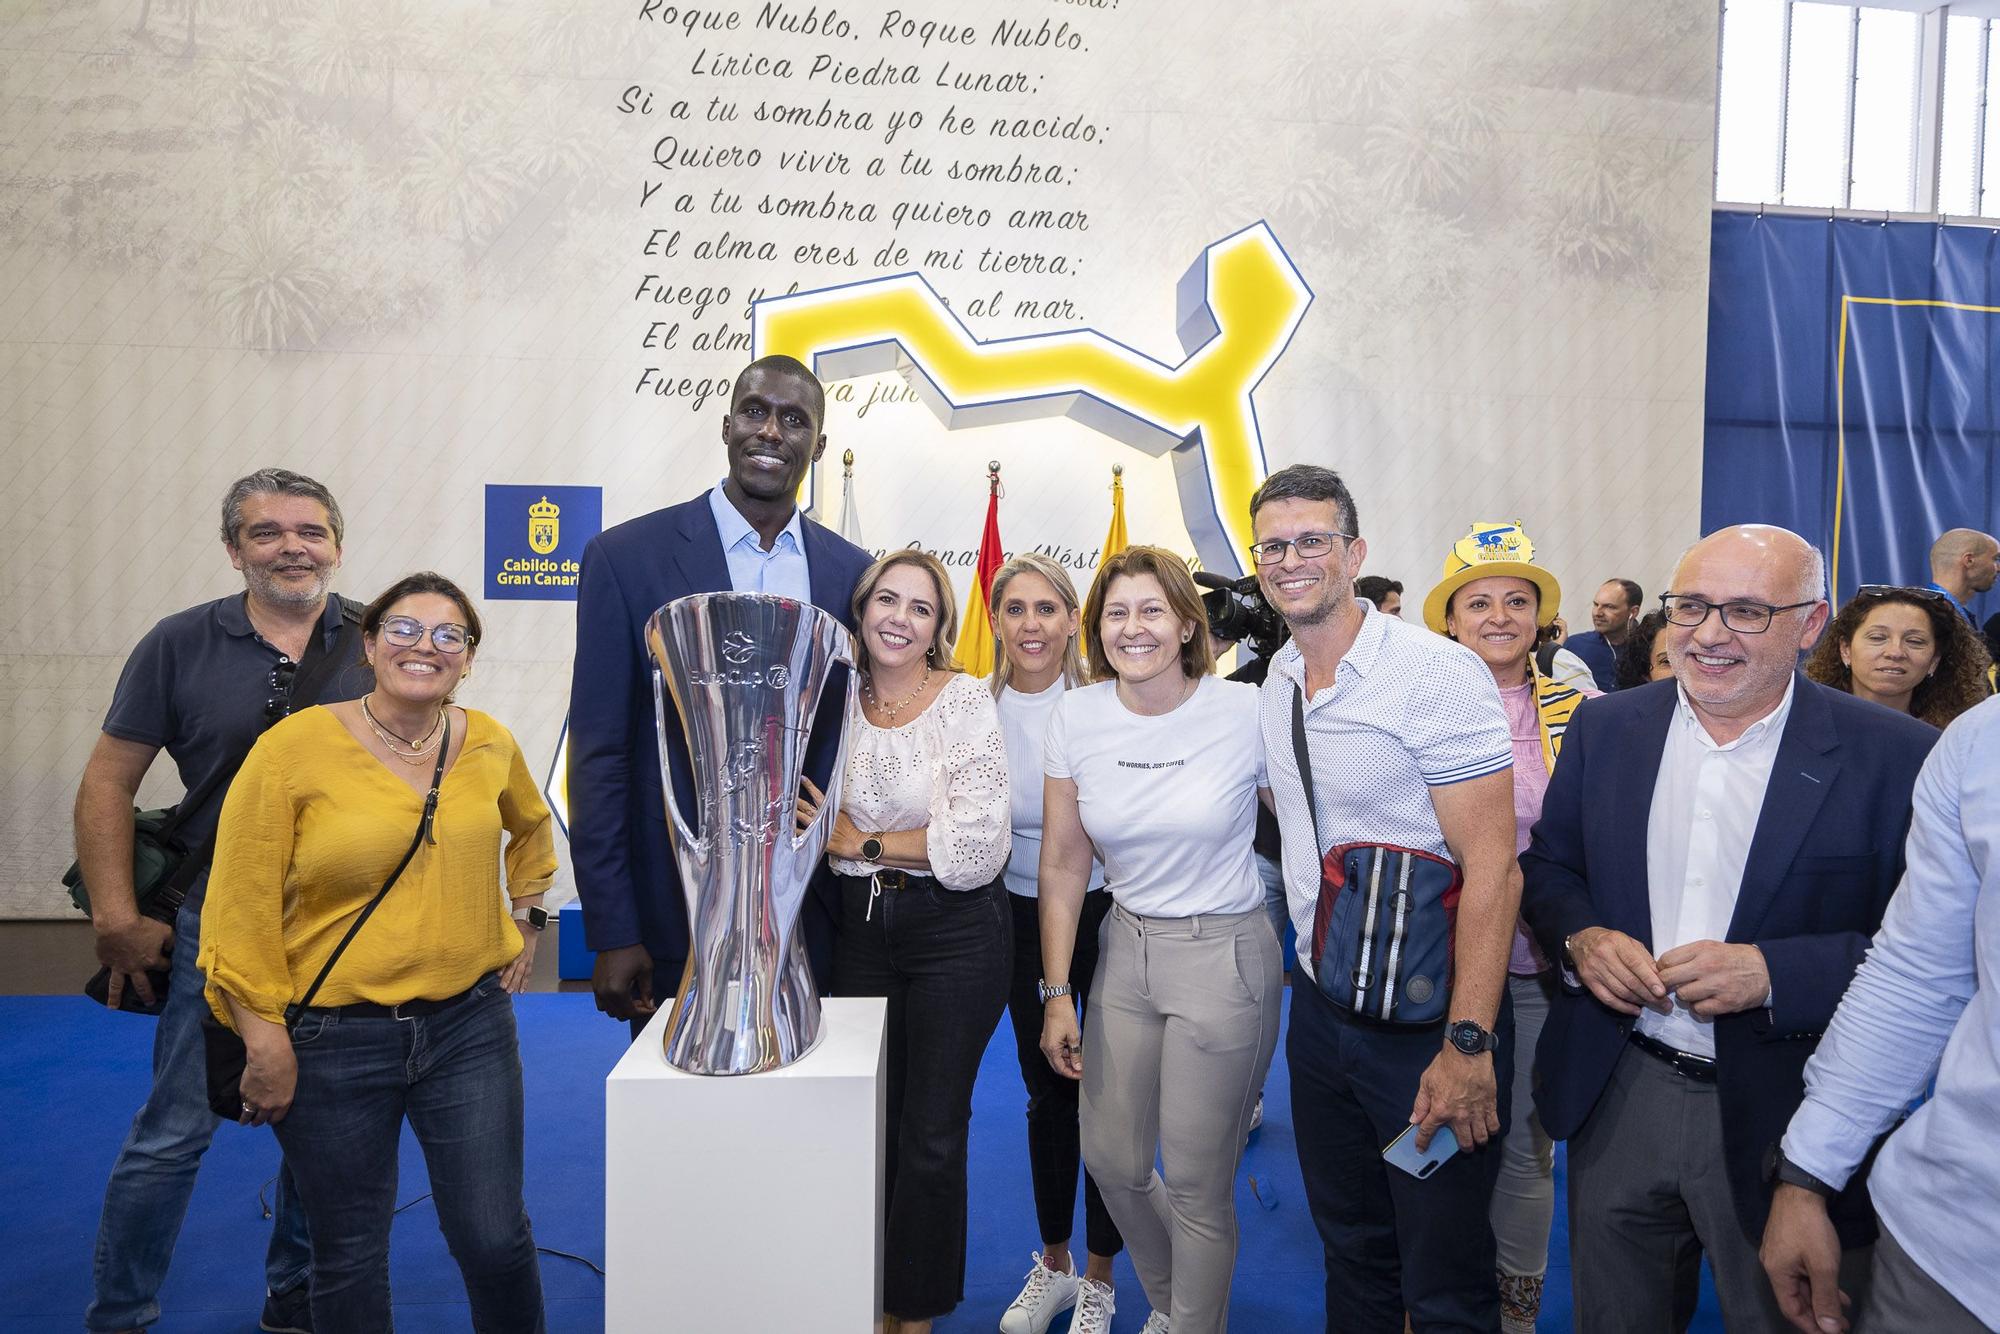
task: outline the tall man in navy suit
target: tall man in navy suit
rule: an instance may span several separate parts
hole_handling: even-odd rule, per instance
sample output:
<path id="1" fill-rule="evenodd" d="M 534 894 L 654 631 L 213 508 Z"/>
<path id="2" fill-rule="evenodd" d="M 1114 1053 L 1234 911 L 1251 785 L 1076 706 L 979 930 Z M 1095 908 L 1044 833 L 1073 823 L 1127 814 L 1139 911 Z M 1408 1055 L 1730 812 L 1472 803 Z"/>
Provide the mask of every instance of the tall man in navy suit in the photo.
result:
<path id="1" fill-rule="evenodd" d="M 736 379 L 722 431 L 729 475 L 715 487 L 690 501 L 647 514 L 605 531 L 586 547 L 582 561 L 569 733 L 570 844 L 587 941 L 597 955 L 592 982 L 598 1009 L 632 1023 L 635 1037 L 656 1006 L 678 990 L 690 948 L 685 906 L 665 820 L 645 625 L 655 610 L 678 597 L 704 592 L 762 592 L 808 600 L 853 628 L 851 598 L 871 556 L 799 512 L 795 497 L 806 468 L 825 451 L 823 388 L 807 367 L 790 357 L 772 356 L 753 362 Z M 831 978 L 832 935 L 839 903 L 824 875 L 808 894 L 800 925 L 820 984 Z M 837 749 L 845 678 L 836 672 L 823 699 L 806 765 L 822 784 Z M 669 711 L 666 746 L 681 811 L 697 811 L 679 720 Z"/>
<path id="2" fill-rule="evenodd" d="M 1574 716 L 1523 865 L 1523 913 L 1564 981 L 1539 1043 L 1537 1105 L 1548 1134 L 1568 1141 L 1571 1265 L 1579 1328 L 1594 1333 L 1685 1328 L 1694 1310 L 1700 1257 L 1707 1252 L 1730 1331 L 1787 1330 L 1756 1256 L 1771 1196 L 1768 1157 L 1803 1098 L 1803 1069 L 1867 948 L 1901 875 L 1915 778 L 1938 733 L 1916 720 L 1809 681 L 1795 667 L 1829 620 L 1820 554 L 1789 530 L 1756 525 L 1721 530 L 1688 549 L 1663 600 L 1674 679 L 1592 701 Z M 1832 1208 L 1847 1248 L 1873 1240 L 1871 1216 L 1859 1173 Z"/>

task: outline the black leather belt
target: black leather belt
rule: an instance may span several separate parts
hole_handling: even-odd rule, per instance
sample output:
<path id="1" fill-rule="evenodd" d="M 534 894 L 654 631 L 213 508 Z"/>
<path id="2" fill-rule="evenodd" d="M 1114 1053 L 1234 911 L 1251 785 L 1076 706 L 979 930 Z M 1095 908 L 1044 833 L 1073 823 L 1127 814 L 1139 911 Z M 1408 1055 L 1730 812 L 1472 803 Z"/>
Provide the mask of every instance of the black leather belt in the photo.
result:
<path id="1" fill-rule="evenodd" d="M 896 869 L 884 869 L 875 873 L 873 878 L 883 891 L 899 891 L 922 888 L 940 883 L 933 877 Z M 845 877 L 866 886 L 872 877 L 866 876 Z"/>
<path id="2" fill-rule="evenodd" d="M 417 999 L 390 1005 L 368 1002 L 360 1002 L 331 1007 L 313 1007 L 305 1013 L 321 1012 L 333 1014 L 346 1018 L 388 1018 L 400 1020 L 432 1015 L 442 1012 L 463 1002 L 487 979 L 483 979 L 453 996 L 441 999 Z"/>
<path id="3" fill-rule="evenodd" d="M 1629 1035 L 1631 1043 L 1641 1051 L 1667 1064 L 1686 1077 L 1698 1082 L 1715 1083 L 1717 1079 L 1717 1062 L 1712 1058 L 1686 1052 L 1659 1041 L 1635 1029 Z"/>

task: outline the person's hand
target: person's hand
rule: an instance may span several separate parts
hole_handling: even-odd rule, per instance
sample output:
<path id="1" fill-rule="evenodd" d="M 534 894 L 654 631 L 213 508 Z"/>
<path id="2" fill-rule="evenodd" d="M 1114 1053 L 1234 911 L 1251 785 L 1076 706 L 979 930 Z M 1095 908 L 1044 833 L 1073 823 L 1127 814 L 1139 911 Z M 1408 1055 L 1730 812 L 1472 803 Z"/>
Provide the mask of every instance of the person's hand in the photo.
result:
<path id="1" fill-rule="evenodd" d="M 1637 940 L 1621 932 L 1601 927 L 1593 927 L 1574 933 L 1569 940 L 1569 954 L 1580 982 L 1602 1003 L 1621 1014 L 1637 1015 L 1643 1007 L 1665 1014 L 1673 1007 L 1652 955 Z"/>
<path id="2" fill-rule="evenodd" d="M 1051 1067 L 1058 1074 L 1074 1080 L 1082 1078 L 1083 1070 L 1080 1031 L 1072 998 L 1068 996 L 1052 998 L 1046 1003 L 1041 1048 Z"/>
<path id="3" fill-rule="evenodd" d="M 1567 640 L 1567 627 L 1565 618 L 1559 615 L 1551 622 L 1554 630 L 1553 641 L 1560 646 Z"/>
<path id="4" fill-rule="evenodd" d="M 1706 1020 L 1762 1006 L 1771 992 L 1770 976 L 1762 951 L 1753 944 L 1731 944 L 1703 939 L 1676 947 L 1658 958 L 1660 981 L 1698 1018 Z"/>
<path id="5" fill-rule="evenodd" d="M 627 1021 L 652 1015 L 657 1007 L 653 993 L 653 960 L 642 943 L 596 953 L 592 976 L 592 988 L 597 1009 L 614 1018 Z"/>
<path id="6" fill-rule="evenodd" d="M 833 821 L 825 851 L 828 856 L 850 861 L 861 861 L 861 846 L 864 836 L 844 810 L 834 812 Z M 797 829 L 801 833 L 810 825 L 824 802 L 824 794 L 811 780 L 801 777 L 802 792 L 797 805 Z"/>
<path id="7" fill-rule="evenodd" d="M 1771 1283 L 1781 1312 L 1792 1325 L 1805 1334 L 1843 1334 L 1849 1327 L 1844 1311 L 1852 1301 L 1837 1285 L 1841 1248 L 1823 1198 L 1812 1191 L 1782 1182 L 1776 1186 L 1760 1250 L 1760 1260 Z"/>
<path id="8" fill-rule="evenodd" d="M 522 944 L 519 954 L 501 971 L 500 980 L 507 991 L 517 994 L 524 992 L 531 975 L 537 944 L 542 934 L 524 922 L 517 919 L 511 919 L 520 936 Z"/>
<path id="9" fill-rule="evenodd" d="M 1410 1118 L 1417 1129 L 1416 1146 L 1420 1152 L 1427 1150 L 1436 1130 L 1449 1124 L 1464 1152 L 1485 1144 L 1500 1131 L 1497 1110 L 1497 1085 L 1490 1051 L 1470 1057 L 1447 1044 L 1424 1072 Z"/>
<path id="10" fill-rule="evenodd" d="M 242 1112 L 238 1119 L 240 1124 L 255 1126 L 279 1122 L 286 1116 L 295 1094 L 297 1074 L 296 1059 L 287 1035 L 279 1028 L 279 1040 L 246 1046 L 246 1064 L 241 1080 Z"/>
<path id="11" fill-rule="evenodd" d="M 174 941 L 173 927 L 152 918 L 135 913 L 128 917 L 95 924 L 95 951 L 99 963 L 110 971 L 106 1003 L 110 1009 L 119 1010 L 124 989 L 129 984 L 148 1007 L 157 1003 L 147 971 L 167 968 Z"/>

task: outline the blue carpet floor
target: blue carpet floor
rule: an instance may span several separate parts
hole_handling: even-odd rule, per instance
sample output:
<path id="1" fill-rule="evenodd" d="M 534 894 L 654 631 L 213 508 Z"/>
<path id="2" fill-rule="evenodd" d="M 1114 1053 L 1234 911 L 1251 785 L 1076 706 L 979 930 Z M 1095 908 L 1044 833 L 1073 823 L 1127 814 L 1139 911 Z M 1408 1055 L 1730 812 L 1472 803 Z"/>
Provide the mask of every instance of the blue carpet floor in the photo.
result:
<path id="1" fill-rule="evenodd" d="M 83 998 L 0 997 L 0 1122 L 9 1128 L 6 1204 L 0 1219 L 0 1328 L 15 1334 L 76 1331 L 89 1296 L 90 1258 L 104 1180 L 148 1082 L 152 1021 L 108 1013 Z M 595 1014 L 586 995 L 527 995 L 518 1002 L 528 1113 L 527 1196 L 539 1244 L 602 1260 L 603 1077 L 623 1049 L 624 1028 Z M 262 1256 L 268 1233 L 258 1193 L 277 1168 L 276 1145 L 268 1133 L 223 1125 L 205 1161 L 165 1289 L 157 1334 L 208 1334 L 255 1330 L 262 1294 Z M 1267 1086 L 1267 1120 L 1247 1151 L 1238 1191 L 1241 1244 L 1232 1304 L 1232 1328 L 1247 1334 L 1313 1334 L 1322 1329 L 1320 1249 L 1305 1209 L 1294 1153 L 1282 1050 Z M 986 1056 L 976 1094 L 970 1164 L 972 1206 L 966 1302 L 938 1331 L 990 1331 L 1018 1287 L 1037 1242 L 1027 1180 L 1023 1099 L 1010 1033 L 1004 1022 Z M 470 1328 L 461 1282 L 425 1201 L 398 1216 L 394 1233 L 392 1273 L 397 1329 L 415 1334 Z M 580 1263 L 544 1255 L 543 1271 L 550 1331 L 590 1331 L 602 1327 L 602 1279 Z M 1541 1331 L 1571 1329 L 1565 1229 L 1559 1206 Z M 1117 1334 L 1136 1332 L 1148 1311 L 1128 1264 L 1120 1258 Z M 427 1190 L 421 1155 L 406 1134 L 401 1200 L 414 1200 Z M 1707 1284 L 1696 1330 L 1722 1329 Z"/>

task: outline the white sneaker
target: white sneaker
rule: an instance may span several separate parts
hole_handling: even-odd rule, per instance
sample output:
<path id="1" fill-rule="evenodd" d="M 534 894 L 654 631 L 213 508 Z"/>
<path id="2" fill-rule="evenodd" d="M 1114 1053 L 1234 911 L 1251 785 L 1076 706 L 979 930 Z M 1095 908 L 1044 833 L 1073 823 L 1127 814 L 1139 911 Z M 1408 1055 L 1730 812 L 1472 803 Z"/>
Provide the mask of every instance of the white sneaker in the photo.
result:
<path id="1" fill-rule="evenodd" d="M 1110 1334 L 1112 1318 L 1115 1310 L 1114 1290 L 1110 1285 L 1086 1278 L 1080 1280 L 1069 1334 Z"/>
<path id="2" fill-rule="evenodd" d="M 1068 1272 L 1054 1271 L 1042 1263 L 1040 1251 L 1033 1254 L 1031 1269 L 1026 1277 L 1023 1289 L 1003 1315 L 999 1325 L 1001 1334 L 1043 1334 L 1057 1314 L 1077 1304 L 1080 1281 L 1073 1268 Z"/>
<path id="3" fill-rule="evenodd" d="M 1138 1334 L 1170 1334 L 1169 1316 L 1155 1309 L 1149 1316 L 1146 1322 L 1141 1328 Z"/>

